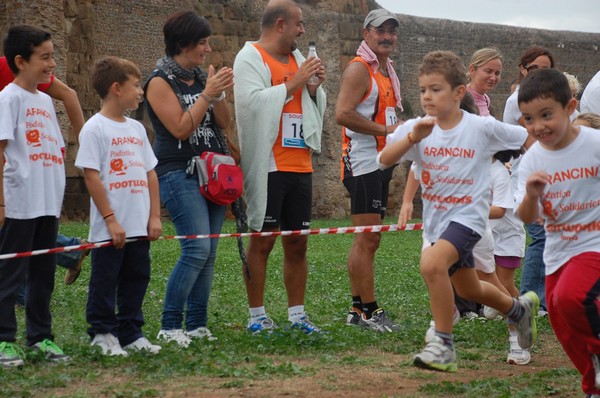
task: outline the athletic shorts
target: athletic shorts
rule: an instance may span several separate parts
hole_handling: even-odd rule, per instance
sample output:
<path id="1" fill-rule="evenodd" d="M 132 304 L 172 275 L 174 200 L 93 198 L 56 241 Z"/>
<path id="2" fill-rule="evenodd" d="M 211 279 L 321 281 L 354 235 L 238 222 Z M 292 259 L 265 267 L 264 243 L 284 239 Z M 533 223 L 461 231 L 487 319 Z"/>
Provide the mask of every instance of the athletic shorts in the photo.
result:
<path id="1" fill-rule="evenodd" d="M 517 256 L 504 256 L 494 255 L 495 259 L 496 265 L 503 268 L 512 269 L 517 269 L 521 267 L 521 262 L 522 258 Z"/>
<path id="2" fill-rule="evenodd" d="M 280 228 L 282 230 L 291 230 L 308 229 L 310 225 L 312 206 L 312 173 L 306 173 L 284 172 L 277 171 L 268 173 L 267 206 L 263 225 L 263 229 L 268 230 Z"/>
<path id="3" fill-rule="evenodd" d="M 449 275 L 451 275 L 459 269 L 462 268 L 474 268 L 474 264 L 473 249 L 475 245 L 481 238 L 479 234 L 464 225 L 451 221 L 446 230 L 441 235 L 439 239 L 443 239 L 451 243 L 455 247 L 458 252 L 459 260 L 449 268 Z"/>
<path id="4" fill-rule="evenodd" d="M 386 211 L 389 192 L 389 184 L 391 180 L 394 167 L 383 170 L 378 170 L 359 176 L 348 177 L 343 180 L 344 185 L 349 192 L 351 203 L 351 215 L 362 214 L 380 214 L 383 220 Z"/>

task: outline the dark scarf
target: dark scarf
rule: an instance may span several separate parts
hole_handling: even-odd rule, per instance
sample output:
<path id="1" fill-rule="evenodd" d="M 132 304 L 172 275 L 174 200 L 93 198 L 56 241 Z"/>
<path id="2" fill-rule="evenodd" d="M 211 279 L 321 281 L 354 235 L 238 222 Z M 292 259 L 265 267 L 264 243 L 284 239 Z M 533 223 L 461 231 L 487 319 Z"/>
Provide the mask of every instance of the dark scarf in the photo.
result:
<path id="1" fill-rule="evenodd" d="M 175 61 L 173 57 L 165 56 L 157 61 L 156 67 L 168 75 L 172 75 L 177 78 L 181 80 L 187 81 L 196 79 L 201 82 L 204 86 L 206 83 L 207 74 L 199 67 L 188 69 L 184 68 Z"/>

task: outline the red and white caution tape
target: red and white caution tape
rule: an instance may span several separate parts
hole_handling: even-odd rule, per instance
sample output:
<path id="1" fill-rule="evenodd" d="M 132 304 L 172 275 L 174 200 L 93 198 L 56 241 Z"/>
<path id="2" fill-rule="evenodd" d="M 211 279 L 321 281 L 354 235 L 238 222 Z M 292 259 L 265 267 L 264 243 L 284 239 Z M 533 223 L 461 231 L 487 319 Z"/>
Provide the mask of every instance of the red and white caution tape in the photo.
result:
<path id="1" fill-rule="evenodd" d="M 280 236 L 305 235 L 353 234 L 369 232 L 388 232 L 399 231 L 422 230 L 422 223 L 416 223 L 414 224 L 408 224 L 404 227 L 400 227 L 396 224 L 388 225 L 358 226 L 295 230 L 262 232 L 213 234 L 189 235 L 162 236 L 158 239 L 165 240 L 196 239 L 218 238 L 257 237 Z M 112 241 L 104 241 L 106 242 L 92 243 L 52 248 L 53 249 L 41 249 L 27 252 L 0 254 L 0 260 L 63 252 L 67 252 L 85 250 L 110 246 L 112 245 Z M 134 239 L 127 239 L 126 242 L 132 242 L 146 239 L 144 238 L 136 238 Z"/>

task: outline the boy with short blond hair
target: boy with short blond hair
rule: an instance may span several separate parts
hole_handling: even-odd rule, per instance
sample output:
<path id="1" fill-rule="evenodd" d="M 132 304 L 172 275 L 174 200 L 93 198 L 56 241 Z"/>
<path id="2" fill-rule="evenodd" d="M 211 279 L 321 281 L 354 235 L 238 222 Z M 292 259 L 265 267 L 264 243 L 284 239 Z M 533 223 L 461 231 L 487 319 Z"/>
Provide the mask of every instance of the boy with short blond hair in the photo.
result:
<path id="1" fill-rule="evenodd" d="M 142 304 L 150 278 L 149 240 L 156 240 L 162 232 L 157 178 L 154 168 L 157 162 L 143 126 L 138 122 L 123 115 L 128 111 L 136 109 L 142 100 L 141 75 L 138 67 L 129 61 L 115 57 L 105 57 L 95 64 L 92 77 L 93 87 L 102 99 L 102 109 L 85 123 L 80 136 L 80 146 L 75 165 L 84 171 L 85 181 L 91 197 L 89 242 L 112 241 L 113 245 L 92 250 L 92 266 L 86 315 L 90 327 L 88 331 L 92 339 L 91 346 L 99 346 L 104 355 L 127 356 L 127 351 L 147 351 L 157 354 L 161 347 L 150 343 L 143 335 L 141 329 L 144 323 Z M 125 240 L 129 238 L 142 238 L 129 242 Z M 115 313 L 115 304 L 118 309 L 118 317 Z"/>
<path id="2" fill-rule="evenodd" d="M 521 84 L 518 100 L 527 131 L 538 140 L 522 158 L 519 168 L 519 179 L 517 195 L 519 216 L 524 222 L 533 223 L 543 216 L 546 233 L 546 246 L 543 254 L 546 278 L 546 295 L 550 322 L 555 333 L 564 350 L 582 376 L 582 389 L 589 396 L 600 396 L 600 316 L 598 308 L 598 298 L 600 294 L 600 174 L 600 131 L 585 126 L 573 127 L 570 118 L 578 103 L 571 95 L 567 78 L 559 70 L 545 69 L 527 75 Z"/>
<path id="3" fill-rule="evenodd" d="M 64 143 L 51 98 L 37 89 L 37 84 L 50 82 L 51 71 L 57 66 L 54 60 L 54 49 L 50 33 L 29 25 L 17 25 L 10 28 L 4 38 L 3 45 L 8 64 L 15 75 L 15 80 L 0 92 L 0 166 L 0 226 L 0 253 L 12 253 L 51 248 L 55 246 L 65 184 L 65 174 L 63 154 Z M 41 352 L 48 359 L 57 363 L 71 360 L 52 340 L 50 301 L 54 287 L 55 253 L 37 256 L 0 260 L 0 366 L 5 367 L 23 366 L 24 362 L 24 352 L 15 344 L 17 327 L 15 308 L 19 288 L 27 279 L 26 308 L 26 346 Z"/>
<path id="4" fill-rule="evenodd" d="M 386 146 L 378 158 L 381 167 L 388 167 L 401 159 L 417 161 L 421 172 L 424 236 L 432 245 L 423 250 L 421 258 L 421 272 L 429 289 L 431 310 L 435 324 L 435 333 L 422 352 L 414 356 L 414 364 L 420 367 L 443 371 L 456 371 L 457 367 L 452 335 L 453 301 L 452 284 L 461 297 L 498 309 L 514 322 L 519 332 L 519 345 L 528 349 L 535 342 L 537 333 L 535 319 L 539 303 L 537 296 L 530 292 L 517 300 L 510 297 L 491 284 L 478 279 L 474 266 L 473 248 L 484 233 L 489 212 L 491 158 L 497 151 L 520 148 L 528 139 L 526 131 L 521 127 L 506 125 L 492 118 L 473 115 L 460 110 L 460 103 L 466 91 L 466 69 L 458 56 L 449 51 L 435 51 L 426 55 L 419 69 L 420 98 L 423 109 L 430 117 L 409 121 L 398 127 L 392 135 L 388 136 Z"/>

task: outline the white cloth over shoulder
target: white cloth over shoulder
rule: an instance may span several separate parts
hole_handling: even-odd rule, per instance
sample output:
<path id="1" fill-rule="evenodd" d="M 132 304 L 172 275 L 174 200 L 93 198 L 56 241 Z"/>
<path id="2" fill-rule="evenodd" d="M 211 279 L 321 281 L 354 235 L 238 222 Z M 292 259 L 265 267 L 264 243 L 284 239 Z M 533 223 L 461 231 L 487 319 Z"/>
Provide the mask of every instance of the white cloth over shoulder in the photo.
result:
<path id="1" fill-rule="evenodd" d="M 270 154 L 278 134 L 282 110 L 287 100 L 287 90 L 284 84 L 272 86 L 270 70 L 263 60 L 261 55 L 252 42 L 247 42 L 237 55 L 234 64 L 235 85 L 234 89 L 236 120 L 241 152 L 241 165 L 244 175 L 244 193 L 247 204 L 248 225 L 254 230 L 260 231 L 263 225 L 267 202 L 267 186 Z M 317 91 L 316 103 L 311 98 L 305 86 L 302 91 L 303 128 L 305 144 L 315 152 L 320 152 L 326 97 L 325 91 L 320 86 Z M 299 50 L 292 52 L 299 67 L 305 60 Z"/>

